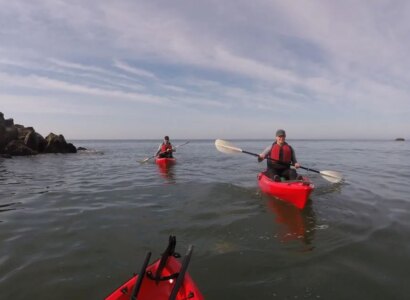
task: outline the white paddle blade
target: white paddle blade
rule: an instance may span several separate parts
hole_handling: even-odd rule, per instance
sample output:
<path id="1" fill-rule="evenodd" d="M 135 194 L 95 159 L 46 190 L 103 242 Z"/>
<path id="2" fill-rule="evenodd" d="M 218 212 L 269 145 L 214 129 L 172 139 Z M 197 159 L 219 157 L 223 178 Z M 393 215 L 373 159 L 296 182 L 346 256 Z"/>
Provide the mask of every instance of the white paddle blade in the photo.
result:
<path id="1" fill-rule="evenodd" d="M 142 163 L 141 164 L 145 163 L 152 158 L 154 157 L 149 157 L 144 159 L 138 162 Z"/>
<path id="2" fill-rule="evenodd" d="M 215 146 L 217 149 L 219 151 L 223 153 L 230 154 L 234 154 L 241 153 L 242 151 L 242 149 L 236 147 L 232 144 L 227 141 L 219 139 L 216 139 L 215 142 Z"/>
<path id="3" fill-rule="evenodd" d="M 342 181 L 343 179 L 343 177 L 341 173 L 336 171 L 330 171 L 326 170 L 324 171 L 320 171 L 320 173 L 323 177 L 325 179 L 329 181 L 330 182 L 334 183 L 338 183 Z"/>

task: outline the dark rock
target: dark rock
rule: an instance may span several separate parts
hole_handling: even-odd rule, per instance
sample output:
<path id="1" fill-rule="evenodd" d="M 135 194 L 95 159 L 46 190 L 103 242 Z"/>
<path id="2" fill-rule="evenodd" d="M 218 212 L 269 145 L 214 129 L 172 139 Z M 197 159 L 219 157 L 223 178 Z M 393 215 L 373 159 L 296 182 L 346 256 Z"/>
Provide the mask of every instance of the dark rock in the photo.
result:
<path id="1" fill-rule="evenodd" d="M 56 153 L 61 152 L 61 150 L 66 143 L 66 142 L 63 136 L 61 135 L 59 135 L 59 136 L 53 133 L 51 133 L 45 138 L 47 143 L 45 148 L 44 151 L 46 153 Z"/>
<path id="2" fill-rule="evenodd" d="M 82 147 L 78 147 L 77 150 L 79 151 L 83 151 L 88 150 L 86 148 Z"/>
<path id="3" fill-rule="evenodd" d="M 13 157 L 9 154 L 1 154 L 0 157 L 8 159 L 11 159 Z"/>
<path id="4" fill-rule="evenodd" d="M 27 134 L 31 132 L 35 132 L 36 131 L 32 128 L 34 127 L 25 127 L 22 125 L 20 125 L 16 124 L 15 127 L 17 128 L 18 134 L 18 139 L 23 140 L 24 140 Z"/>
<path id="5" fill-rule="evenodd" d="M 19 140 L 14 140 L 10 142 L 9 142 L 5 148 L 5 153 L 14 156 L 33 155 L 38 154 L 36 153 L 38 152 L 34 151 L 25 145 L 23 141 Z"/>
<path id="6" fill-rule="evenodd" d="M 6 127 L 10 127 L 14 125 L 14 120 L 12 118 L 8 118 L 10 119 L 6 119 L 4 122 L 4 124 Z"/>
<path id="7" fill-rule="evenodd" d="M 67 143 L 63 135 L 57 135 L 53 133 L 51 133 L 44 139 L 48 142 L 44 150 L 44 152 L 49 153 L 75 153 L 77 152 L 75 146 Z"/>
<path id="8" fill-rule="evenodd" d="M 0 111 L 0 154 L 9 155 L 31 155 L 39 153 L 76 153 L 77 151 L 76 147 L 71 143 L 67 143 L 63 135 L 56 135 L 52 133 L 49 134 L 46 139 L 41 135 L 35 131 L 33 127 L 28 127 L 18 124 L 14 124 L 14 120 L 12 118 L 4 119 L 4 115 Z"/>
<path id="9" fill-rule="evenodd" d="M 18 131 L 16 127 L 12 126 L 10 127 L 5 127 L 5 129 L 4 144 L 6 145 L 13 140 L 19 139 L 18 138 Z"/>
<path id="10" fill-rule="evenodd" d="M 33 130 L 34 131 L 29 131 L 24 138 L 24 144 L 28 147 L 35 151 L 40 152 L 40 153 L 43 152 L 47 144 L 46 140 L 39 134 Z"/>
<path id="11" fill-rule="evenodd" d="M 403 138 L 396 138 L 395 141 L 405 141 L 405 139 Z"/>
<path id="12" fill-rule="evenodd" d="M 0 153 L 2 153 L 6 144 L 5 139 L 5 131 L 6 131 L 4 126 L 0 124 Z"/>
<path id="13" fill-rule="evenodd" d="M 38 133 L 36 133 L 38 144 L 38 151 L 39 153 L 43 153 L 47 145 L 47 142 L 43 136 Z"/>
<path id="14" fill-rule="evenodd" d="M 77 153 L 77 149 L 76 148 L 72 143 L 68 143 L 67 146 L 68 153 Z"/>

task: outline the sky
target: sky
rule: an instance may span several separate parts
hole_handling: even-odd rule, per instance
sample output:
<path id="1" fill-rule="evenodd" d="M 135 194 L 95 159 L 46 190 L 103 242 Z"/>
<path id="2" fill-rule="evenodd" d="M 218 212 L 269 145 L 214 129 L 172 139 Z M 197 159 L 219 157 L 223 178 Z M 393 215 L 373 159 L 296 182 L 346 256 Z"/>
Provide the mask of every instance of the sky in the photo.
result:
<path id="1" fill-rule="evenodd" d="M 30 126 L 45 137 L 50 132 L 62 134 L 68 139 L 162 139 L 165 134 L 174 139 L 206 139 L 273 138 L 278 127 L 285 129 L 289 139 L 393 139 L 399 137 L 410 138 L 410 2 L 403 0 L 344 1 L 310 0 L 287 1 L 279 0 L 208 0 L 204 1 L 182 0 L 127 0 L 117 1 L 95 0 L 0 0 L 0 110 L 6 118 L 13 118 L 15 123 Z"/>

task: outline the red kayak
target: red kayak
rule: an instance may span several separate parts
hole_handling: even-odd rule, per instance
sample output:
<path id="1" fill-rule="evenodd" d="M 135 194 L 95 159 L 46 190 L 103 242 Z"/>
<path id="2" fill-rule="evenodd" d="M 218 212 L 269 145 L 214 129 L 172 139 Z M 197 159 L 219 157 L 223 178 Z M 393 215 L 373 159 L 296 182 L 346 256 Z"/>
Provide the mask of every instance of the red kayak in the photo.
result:
<path id="1" fill-rule="evenodd" d="M 134 276 L 108 296 L 105 300 L 181 300 L 186 299 L 199 300 L 203 300 L 204 298 L 190 276 L 186 271 L 194 248 L 190 246 L 182 264 L 179 259 L 180 255 L 174 252 L 176 243 L 175 236 L 170 236 L 169 245 L 162 255 L 160 259 L 149 265 L 149 260 L 151 255 L 150 251 L 147 255 L 140 273 Z"/>
<path id="2" fill-rule="evenodd" d="M 155 160 L 156 164 L 162 167 L 167 167 L 172 165 L 176 163 L 176 159 L 174 158 L 158 158 L 158 156 Z"/>
<path id="3" fill-rule="evenodd" d="M 303 177 L 303 180 L 286 181 L 276 182 L 271 179 L 263 172 L 258 175 L 258 181 L 260 188 L 263 192 L 276 197 L 286 202 L 288 202 L 300 209 L 304 208 L 311 193 L 314 189 L 314 186 L 307 177 Z"/>

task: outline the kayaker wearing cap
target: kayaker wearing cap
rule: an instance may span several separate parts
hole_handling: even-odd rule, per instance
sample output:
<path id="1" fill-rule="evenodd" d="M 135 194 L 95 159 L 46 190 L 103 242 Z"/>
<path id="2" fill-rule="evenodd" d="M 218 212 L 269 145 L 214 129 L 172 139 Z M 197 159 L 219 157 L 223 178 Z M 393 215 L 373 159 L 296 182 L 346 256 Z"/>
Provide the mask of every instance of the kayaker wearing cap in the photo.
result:
<path id="1" fill-rule="evenodd" d="M 283 177 L 289 180 L 302 179 L 301 176 L 298 176 L 296 170 L 289 167 L 293 164 L 295 168 L 299 168 L 300 166 L 296 159 L 295 153 L 293 149 L 290 145 L 285 142 L 286 136 L 286 132 L 282 129 L 278 129 L 276 132 L 276 141 L 272 145 L 267 147 L 258 157 L 258 162 L 262 161 L 266 158 L 270 158 L 273 160 L 267 159 L 267 170 L 266 174 L 275 181 L 281 181 L 279 177 Z"/>
<path id="2" fill-rule="evenodd" d="M 155 155 L 156 156 L 160 158 L 171 158 L 173 157 L 172 152 L 175 152 L 175 150 L 169 140 L 169 136 L 165 136 L 163 141 L 159 146 L 158 150 Z"/>

